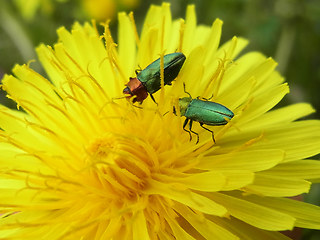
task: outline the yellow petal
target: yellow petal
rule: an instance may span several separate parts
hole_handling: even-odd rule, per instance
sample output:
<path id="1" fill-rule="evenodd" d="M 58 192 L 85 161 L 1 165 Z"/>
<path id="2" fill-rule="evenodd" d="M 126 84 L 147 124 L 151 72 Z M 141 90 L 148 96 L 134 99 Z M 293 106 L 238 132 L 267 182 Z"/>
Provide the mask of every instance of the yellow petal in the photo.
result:
<path id="1" fill-rule="evenodd" d="M 196 34 L 195 34 L 197 22 L 195 11 L 195 7 L 194 5 L 190 5 L 187 7 L 186 18 L 184 33 L 184 37 L 182 45 L 182 51 L 188 55 L 189 55 L 192 46 L 195 45 L 197 46 L 197 44 L 194 40 Z"/>
<path id="2" fill-rule="evenodd" d="M 208 156 L 202 157 L 198 164 L 197 163 L 197 168 L 201 169 L 212 170 L 216 169 L 217 170 L 236 170 L 234 169 L 253 171 L 260 171 L 268 169 L 273 167 L 282 161 L 284 157 L 284 153 L 282 150 L 272 149 L 259 150 L 253 150 L 237 151 L 224 154 L 216 154 L 212 156 Z"/>
<path id="3" fill-rule="evenodd" d="M 178 182 L 191 189 L 202 191 L 206 191 L 210 192 L 215 191 L 220 191 L 224 187 L 226 183 L 226 179 L 224 175 L 218 172 L 210 171 L 211 172 L 207 172 L 195 174 L 190 174 L 190 176 L 178 179 Z"/>
<path id="4" fill-rule="evenodd" d="M 132 23 L 127 15 L 123 13 L 119 13 L 119 24 L 118 31 L 119 37 L 118 35 L 119 43 L 119 59 L 121 63 L 123 63 L 122 67 L 125 71 L 125 75 L 128 76 L 128 80 L 129 80 L 129 76 L 131 76 L 134 72 L 136 64 L 135 59 L 136 61 L 136 46 L 135 33 L 133 27 L 133 23 Z"/>
<path id="5" fill-rule="evenodd" d="M 260 173 L 256 173 L 255 176 L 254 182 L 248 186 L 245 187 L 245 191 L 260 195 L 266 196 L 279 197 L 289 197 L 296 196 L 300 194 L 309 192 L 311 183 L 307 181 L 300 179 L 289 178 L 283 177 L 279 177 L 275 175 L 269 175 Z"/>
<path id="6" fill-rule="evenodd" d="M 260 54 L 255 54 L 248 64 L 252 67 L 246 72 L 242 73 L 243 69 L 239 70 L 241 75 L 236 78 L 231 77 L 231 80 L 229 80 L 228 75 L 223 80 L 221 84 L 221 89 L 219 89 L 217 100 L 219 102 L 225 103 L 225 102 L 229 103 L 228 107 L 232 109 L 237 107 L 249 98 L 252 102 L 246 107 L 256 111 L 260 104 L 264 105 L 268 103 L 272 104 L 268 110 L 280 101 L 283 97 L 283 95 L 278 95 L 281 93 L 285 94 L 288 93 L 288 88 L 286 84 L 280 85 L 279 84 L 270 86 L 268 85 L 262 85 L 263 81 L 270 76 L 276 67 L 276 63 L 271 59 L 262 58 Z M 231 66 L 230 69 L 236 71 L 241 67 L 242 69 L 242 65 L 238 65 L 236 60 L 235 66 Z M 257 58 L 259 64 L 251 62 L 251 61 Z M 246 113 L 244 117 L 248 118 Z M 224 88 L 225 84 L 229 85 Z M 270 101 L 266 101 L 267 98 Z M 255 117 L 259 117 L 256 114 Z M 234 74 L 238 74 L 237 72 Z M 237 91 L 233 90 L 237 89 Z"/>
<path id="7" fill-rule="evenodd" d="M 320 229 L 320 207 L 310 204 L 299 201 L 286 198 L 281 198 L 261 197 L 253 195 L 243 196 L 242 198 L 253 203 L 270 208 L 283 213 L 288 214 L 296 219 L 295 226 L 305 228 Z"/>
<path id="8" fill-rule="evenodd" d="M 176 94 L 180 92 L 183 92 L 183 84 L 184 82 L 186 86 L 186 90 L 188 93 L 189 91 L 192 96 L 197 96 L 199 95 L 201 90 L 201 86 L 198 81 L 193 81 L 196 79 L 201 79 L 203 75 L 204 71 L 204 66 L 200 63 L 203 61 L 204 57 L 204 49 L 200 47 L 193 49 L 189 56 L 184 64 L 183 69 L 185 69 L 185 71 L 181 72 L 181 73 L 177 79 L 174 88 L 171 90 L 175 92 L 175 94 Z M 195 62 L 199 63 L 196 65 L 194 65 L 194 61 Z M 179 97 L 181 96 L 176 96 Z"/>
<path id="9" fill-rule="evenodd" d="M 206 58 L 204 64 L 205 65 L 212 64 L 212 61 L 216 60 L 215 57 L 216 57 L 215 55 L 219 45 L 221 36 L 222 29 L 222 25 L 223 23 L 220 19 L 216 19 L 212 25 L 210 33 L 207 40 L 205 44 L 207 45 L 207 44 L 211 46 L 210 50 L 206 53 Z"/>
<path id="10" fill-rule="evenodd" d="M 223 205 L 227 208 L 229 213 L 233 216 L 251 225 L 265 230 L 275 231 L 290 230 L 294 227 L 295 218 L 288 214 L 283 213 L 282 211 L 278 211 L 271 208 L 266 207 L 258 203 L 253 203 L 248 201 L 244 198 L 237 194 L 231 194 L 232 192 L 227 194 L 217 193 L 211 193 L 211 199 Z"/>
<path id="11" fill-rule="evenodd" d="M 250 123 L 243 126 L 240 128 L 248 130 L 253 129 L 254 129 L 258 127 L 262 129 L 263 128 L 274 125 L 279 124 L 288 123 L 293 121 L 311 114 L 311 113 L 315 112 L 315 110 L 310 104 L 304 103 L 296 103 L 298 104 L 289 105 L 289 106 L 270 111 L 261 116 Z"/>
<path id="12" fill-rule="evenodd" d="M 266 174 L 271 175 L 286 177 L 301 179 L 306 179 L 311 180 L 316 179 L 320 179 L 320 161 L 318 160 L 302 160 L 300 161 L 296 161 L 280 164 L 271 169 L 265 171 Z"/>
<path id="13" fill-rule="evenodd" d="M 181 239 L 191 240 L 195 240 L 195 238 L 194 238 L 185 231 L 185 229 L 183 229 L 179 224 L 178 225 L 176 221 L 172 219 L 168 219 L 168 223 L 173 232 L 176 239 L 180 239 L 183 240 Z"/>
<path id="14" fill-rule="evenodd" d="M 188 208 L 180 204 L 175 204 L 174 209 L 194 227 L 205 239 L 226 240 L 226 239 L 231 240 L 235 240 L 239 239 L 239 238 L 221 226 L 212 221 L 207 220 L 204 216 L 199 215 L 192 211 Z"/>
<path id="15" fill-rule="evenodd" d="M 225 215 L 227 213 L 225 208 L 211 200 L 198 194 L 191 192 L 192 191 L 178 189 L 173 186 L 156 181 L 150 179 L 148 188 L 143 191 L 147 194 L 154 195 L 154 194 L 162 196 L 176 201 L 186 205 L 194 209 L 204 213 L 221 216 Z"/>
<path id="16" fill-rule="evenodd" d="M 248 40 L 244 38 L 240 37 L 233 37 L 233 38 L 220 46 L 217 52 L 217 53 L 216 57 L 222 59 L 226 57 L 226 60 L 231 60 L 235 58 L 246 46 L 248 44 Z"/>
<path id="17" fill-rule="evenodd" d="M 160 57 L 159 54 L 165 51 L 168 51 L 167 46 L 170 41 L 170 35 L 172 27 L 172 22 L 170 8 L 170 4 L 164 2 L 161 7 L 157 6 L 151 6 L 148 12 L 142 29 L 140 46 L 146 46 L 139 48 L 138 57 L 138 62 L 142 68 L 142 69 L 148 65 L 153 61 Z M 165 53 L 168 54 L 168 52 Z"/>
<path id="18" fill-rule="evenodd" d="M 147 227 L 146 222 L 146 220 L 144 216 L 143 211 L 138 211 L 133 219 L 133 226 L 132 226 L 134 230 L 133 233 L 133 240 L 137 240 L 146 239 L 146 240 L 150 239 L 149 236 Z"/>
<path id="19" fill-rule="evenodd" d="M 272 148 L 276 145 L 285 151 L 285 155 L 284 162 L 292 161 L 313 156 L 319 153 L 320 151 L 319 147 L 316 147 L 320 145 L 320 121 L 309 120 L 305 121 L 293 122 L 284 126 L 274 127 L 267 130 L 266 135 L 268 141 L 263 141 L 262 147 Z M 299 144 L 299 148 L 295 147 Z"/>
<path id="20" fill-rule="evenodd" d="M 271 89 L 270 89 L 259 95 L 254 97 L 252 103 L 249 103 L 249 104 L 242 114 L 244 114 L 243 115 L 237 124 L 241 129 L 241 125 L 243 125 L 249 124 L 248 122 L 258 117 L 269 110 L 277 104 L 284 96 L 286 94 L 290 91 L 287 84 L 284 84 Z M 270 99 L 267 102 L 266 99 Z"/>
<path id="21" fill-rule="evenodd" d="M 208 217 L 211 221 L 215 222 L 221 226 L 225 229 L 231 232 L 237 236 L 241 239 L 246 239 L 273 240 L 291 240 L 291 238 L 287 237 L 279 232 L 262 230 L 253 226 L 249 225 L 242 221 L 232 217 L 228 219 L 226 218 L 220 218 L 213 216 L 208 216 Z"/>
<path id="22" fill-rule="evenodd" d="M 247 78 L 252 76 L 252 74 L 247 74 L 253 70 L 261 65 L 266 61 L 266 57 L 260 53 L 258 52 L 249 52 L 239 57 L 236 61 L 235 59 L 236 64 L 231 65 L 225 73 L 220 89 L 220 94 L 224 94 L 224 93 L 228 94 L 235 86 L 238 90 L 237 86 L 241 84 L 243 81 L 247 81 Z"/>
<path id="23" fill-rule="evenodd" d="M 281 126 L 277 125 L 264 129 L 257 129 L 250 131 L 241 131 L 241 134 L 234 135 L 237 131 L 226 134 L 223 139 L 220 140 L 220 144 L 224 147 L 224 152 L 233 147 L 235 143 L 243 142 L 243 145 L 249 139 L 258 139 L 251 147 L 252 150 L 265 149 L 271 149 L 278 148 L 285 152 L 285 156 L 282 162 L 286 162 L 298 160 L 316 155 L 320 152 L 319 146 L 320 144 L 320 122 L 316 120 L 307 120 L 303 121 L 292 122 Z M 299 145 L 299 148 L 295 147 Z"/>
<path id="24" fill-rule="evenodd" d="M 254 177 L 255 177 L 254 173 L 248 171 L 242 170 L 226 170 L 221 172 L 226 178 L 226 182 L 227 182 L 225 186 L 223 186 L 222 191 L 229 191 L 242 188 L 250 184 L 254 181 Z"/>

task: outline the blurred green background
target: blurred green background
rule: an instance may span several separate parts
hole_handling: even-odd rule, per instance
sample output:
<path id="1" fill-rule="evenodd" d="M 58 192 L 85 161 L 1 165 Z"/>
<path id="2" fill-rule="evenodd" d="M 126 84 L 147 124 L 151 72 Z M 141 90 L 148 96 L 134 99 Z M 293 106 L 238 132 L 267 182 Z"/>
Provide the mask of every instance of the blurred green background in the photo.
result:
<path id="1" fill-rule="evenodd" d="M 286 79 L 289 84 L 291 92 L 279 105 L 286 105 L 297 102 L 310 102 L 318 111 L 310 117 L 320 119 L 320 5 L 320 0 L 192 0 L 172 0 L 171 5 L 173 18 L 185 17 L 185 12 L 187 4 L 195 4 L 199 24 L 211 25 L 215 18 L 221 18 L 224 22 L 222 36 L 222 43 L 230 39 L 235 35 L 249 39 L 250 44 L 244 51 L 259 51 L 274 58 L 279 64 L 278 69 Z M 116 11 L 133 11 L 139 32 L 146 13 L 151 4 L 161 4 L 163 1 L 155 0 L 146 1 L 140 0 L 0 0 L 0 80 L 4 73 L 10 73 L 15 63 L 22 64 L 36 58 L 34 48 L 41 43 L 52 45 L 57 41 L 56 29 L 63 25 L 69 30 L 74 21 L 84 22 L 94 18 L 102 20 L 111 18 L 111 29 L 116 37 L 117 22 L 116 17 Z M 319 185 L 311 188 L 311 193 L 304 197 L 305 201 L 319 205 L 320 193 Z M 320 239 L 320 231 L 306 230 L 303 235 L 303 239 L 313 240 Z M 15 107 L 14 103 L 5 98 L 5 93 L 1 91 L 0 102 L 11 107 Z M 33 68 L 40 73 L 45 74 L 41 69 L 40 65 L 32 64 Z"/>

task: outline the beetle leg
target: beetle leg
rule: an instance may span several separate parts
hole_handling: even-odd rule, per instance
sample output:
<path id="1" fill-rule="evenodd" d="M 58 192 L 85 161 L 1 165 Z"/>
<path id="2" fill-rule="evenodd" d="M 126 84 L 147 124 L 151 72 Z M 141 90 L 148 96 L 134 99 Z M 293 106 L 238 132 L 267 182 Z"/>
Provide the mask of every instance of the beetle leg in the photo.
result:
<path id="1" fill-rule="evenodd" d="M 211 98 L 206 98 L 198 96 L 196 99 L 201 100 L 202 100 L 202 99 L 206 101 L 210 101 L 213 97 L 213 93 L 210 97 Z"/>
<path id="2" fill-rule="evenodd" d="M 204 129 L 210 132 L 211 132 L 213 141 L 215 142 L 213 143 L 217 143 L 215 141 L 214 135 L 214 132 L 211 130 L 203 126 L 204 123 L 200 123 L 200 126 Z"/>
<path id="3" fill-rule="evenodd" d="M 202 99 L 206 101 L 210 101 L 213 97 L 213 93 L 209 98 L 203 98 L 202 96 Z M 198 97 L 197 99 L 199 99 Z"/>
<path id="4" fill-rule="evenodd" d="M 212 99 L 213 97 L 213 92 L 212 95 L 207 99 L 206 100 L 208 101 Z"/>
<path id="5" fill-rule="evenodd" d="M 151 98 L 154 102 L 155 103 L 158 105 L 158 104 L 155 100 L 152 94 L 149 94 Z"/>
<path id="6" fill-rule="evenodd" d="M 185 128 L 189 120 L 190 119 L 186 118 L 183 125 L 183 130 L 187 132 L 188 132 L 189 136 L 190 136 L 190 140 L 189 141 L 193 140 L 192 139 L 192 137 L 190 131 L 189 131 L 186 129 Z"/>
<path id="7" fill-rule="evenodd" d="M 193 120 L 190 120 L 189 124 L 189 128 L 190 132 L 191 132 L 197 135 L 197 140 L 196 144 L 198 144 L 199 140 L 199 134 L 193 131 L 192 130 L 192 126 Z"/>

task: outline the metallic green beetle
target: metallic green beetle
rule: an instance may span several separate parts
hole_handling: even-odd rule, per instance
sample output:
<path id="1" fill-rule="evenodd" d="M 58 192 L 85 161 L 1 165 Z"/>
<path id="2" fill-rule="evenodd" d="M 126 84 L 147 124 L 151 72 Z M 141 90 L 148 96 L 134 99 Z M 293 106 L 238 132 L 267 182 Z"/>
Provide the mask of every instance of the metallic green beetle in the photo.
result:
<path id="1" fill-rule="evenodd" d="M 199 141 L 199 134 L 192 130 L 192 125 L 193 121 L 199 122 L 201 127 L 210 132 L 211 132 L 213 140 L 215 143 L 214 135 L 213 131 L 203 126 L 203 124 L 213 126 L 225 125 L 234 117 L 234 113 L 226 107 L 218 103 L 213 102 L 206 100 L 200 100 L 199 98 L 193 99 L 189 93 L 185 91 L 189 96 L 190 97 L 179 98 L 180 115 L 186 117 L 183 126 L 183 130 L 189 133 L 190 137 L 190 142 L 192 138 L 191 133 L 197 134 L 197 144 Z M 189 130 L 185 129 L 185 128 L 189 121 Z M 173 113 L 176 114 L 176 110 L 173 106 Z M 185 84 L 183 89 L 185 90 Z"/>
<path id="2" fill-rule="evenodd" d="M 127 86 L 123 91 L 124 94 L 129 94 L 128 98 L 135 96 L 132 103 L 137 102 L 142 103 L 144 99 L 146 99 L 149 93 L 151 98 L 155 103 L 155 100 L 152 94 L 156 92 L 161 88 L 160 69 L 160 58 L 153 62 L 144 69 L 140 71 L 136 71 L 136 78 L 131 78 L 127 84 Z M 180 71 L 183 65 L 186 58 L 183 53 L 177 52 L 178 53 L 173 53 L 165 55 L 163 59 L 164 63 L 164 85 L 171 85 L 171 82 L 176 78 Z"/>

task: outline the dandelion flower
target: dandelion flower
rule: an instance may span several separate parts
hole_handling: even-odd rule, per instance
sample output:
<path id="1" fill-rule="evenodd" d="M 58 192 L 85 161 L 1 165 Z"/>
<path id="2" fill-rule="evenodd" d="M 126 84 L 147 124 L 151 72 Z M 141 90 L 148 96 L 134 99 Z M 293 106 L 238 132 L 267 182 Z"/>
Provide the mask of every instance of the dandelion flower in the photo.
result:
<path id="1" fill-rule="evenodd" d="M 320 152 L 320 122 L 316 120 L 296 120 L 312 113 L 314 109 L 308 103 L 301 103 L 282 108 L 271 110 L 288 92 L 288 85 L 275 69 L 277 63 L 257 52 L 250 52 L 240 56 L 240 51 L 248 44 L 245 39 L 235 37 L 219 47 L 222 23 L 218 18 L 211 27 L 197 25 L 194 6 L 188 6 L 186 20 L 172 20 L 169 4 L 150 7 L 140 36 L 138 36 L 132 14 L 119 13 L 119 27 L 117 45 L 113 39 L 106 23 L 104 35 L 100 37 L 94 24 L 75 24 L 70 32 L 63 28 L 58 29 L 59 41 L 53 48 L 42 45 L 36 50 L 47 75 L 43 76 L 35 72 L 27 65 L 15 66 L 12 75 L 4 75 L 2 87 L 17 104 L 18 111 L 1 106 L 0 111 L 1 142 L 0 227 L 0 239 L 245 239 L 289 239 L 279 232 L 297 227 L 320 229 L 320 207 L 287 198 L 309 192 L 310 184 L 320 179 L 320 163 L 310 158 Z M 171 86 L 166 86 L 154 94 L 157 105 L 149 97 L 140 105 L 124 98 L 122 92 L 130 77 L 134 77 L 139 66 L 143 69 L 157 58 L 176 51 L 186 54 L 186 60 L 178 76 Z M 216 134 L 214 143 L 210 133 L 194 122 L 193 131 L 199 133 L 199 144 L 194 137 L 190 142 L 189 136 L 182 128 L 184 118 L 171 113 L 177 99 L 186 96 L 182 84 L 193 97 L 208 98 L 231 109 L 235 115 L 225 126 L 207 126 Z"/>

